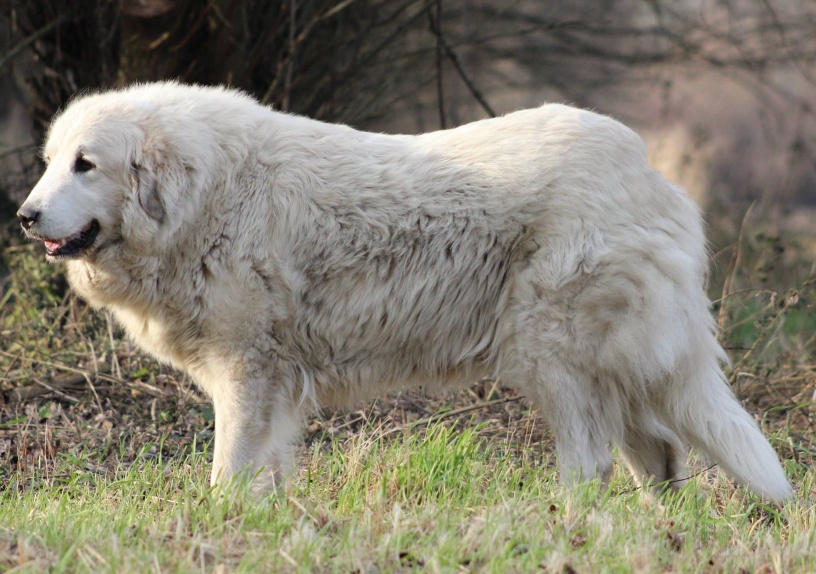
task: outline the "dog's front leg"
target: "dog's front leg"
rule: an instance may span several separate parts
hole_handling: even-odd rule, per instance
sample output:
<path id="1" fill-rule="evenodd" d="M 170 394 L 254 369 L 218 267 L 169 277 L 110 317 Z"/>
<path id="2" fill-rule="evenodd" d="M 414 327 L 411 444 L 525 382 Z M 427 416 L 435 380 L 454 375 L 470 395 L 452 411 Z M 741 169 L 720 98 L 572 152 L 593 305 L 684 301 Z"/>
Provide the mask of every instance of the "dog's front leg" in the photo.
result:
<path id="1" fill-rule="evenodd" d="M 240 474 L 252 482 L 252 490 L 264 492 L 282 484 L 292 465 L 295 441 L 300 431 L 300 416 L 295 404 L 265 379 L 235 380 L 219 387 L 213 395 L 215 418 L 215 445 L 211 485 L 224 484 Z"/>

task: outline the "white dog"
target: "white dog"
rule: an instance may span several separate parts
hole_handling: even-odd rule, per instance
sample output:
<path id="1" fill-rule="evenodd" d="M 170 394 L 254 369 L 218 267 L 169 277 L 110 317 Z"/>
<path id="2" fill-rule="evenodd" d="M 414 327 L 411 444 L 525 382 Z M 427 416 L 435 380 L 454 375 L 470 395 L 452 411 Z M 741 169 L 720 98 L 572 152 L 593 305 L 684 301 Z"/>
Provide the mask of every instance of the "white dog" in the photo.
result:
<path id="1" fill-rule="evenodd" d="M 49 260 L 65 260 L 71 286 L 93 306 L 108 309 L 147 352 L 188 372 L 213 399 L 216 421 L 213 484 L 246 470 L 275 483 L 289 470 L 303 417 L 318 407 L 334 407 L 405 386 L 439 387 L 492 375 L 523 391 L 544 413 L 555 433 L 562 480 L 569 484 L 595 476 L 608 479 L 614 443 L 640 483 L 683 482 L 686 440 L 751 490 L 776 501 L 793 495 L 773 448 L 732 394 L 718 364 L 727 358 L 717 341 L 704 286 L 708 259 L 700 213 L 689 198 L 647 165 L 642 142 L 631 130 L 604 116 L 556 104 L 420 136 L 374 134 L 276 112 L 233 90 L 158 83 L 77 98 L 52 124 L 44 150 L 47 169 L 18 214 L 27 234 L 44 242 Z"/>

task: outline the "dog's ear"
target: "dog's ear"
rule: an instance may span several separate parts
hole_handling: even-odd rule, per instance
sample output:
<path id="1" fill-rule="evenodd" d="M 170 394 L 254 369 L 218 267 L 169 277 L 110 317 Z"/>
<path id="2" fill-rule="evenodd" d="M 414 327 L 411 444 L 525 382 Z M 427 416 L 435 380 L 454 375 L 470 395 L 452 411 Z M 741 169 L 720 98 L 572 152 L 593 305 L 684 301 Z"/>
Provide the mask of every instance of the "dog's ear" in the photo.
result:
<path id="1" fill-rule="evenodd" d="M 153 171 L 133 162 L 131 165 L 131 182 L 139 204 L 144 211 L 153 219 L 159 223 L 163 221 L 165 214 L 165 209 L 159 191 L 159 181 Z"/>

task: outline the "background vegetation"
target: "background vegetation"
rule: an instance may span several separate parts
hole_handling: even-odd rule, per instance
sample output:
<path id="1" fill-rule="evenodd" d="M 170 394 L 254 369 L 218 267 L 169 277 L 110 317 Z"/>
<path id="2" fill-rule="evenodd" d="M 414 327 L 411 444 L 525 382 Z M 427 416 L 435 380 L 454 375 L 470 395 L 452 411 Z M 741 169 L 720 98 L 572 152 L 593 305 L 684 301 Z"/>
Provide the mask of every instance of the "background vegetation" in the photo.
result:
<path id="1" fill-rule="evenodd" d="M 9 0 L 0 6 L 0 337 L 0 571 L 491 571 L 595 572 L 618 571 L 814 572 L 814 434 L 812 405 L 816 391 L 816 191 L 814 184 L 815 6 L 803 0 L 620 1 L 299 0 Z M 206 489 L 213 426 L 211 407 L 186 378 L 138 353 L 106 316 L 93 313 L 69 291 L 60 270 L 44 263 L 40 246 L 23 243 L 12 216 L 40 172 L 35 149 L 50 116 L 77 91 L 161 78 L 239 86 L 279 109 L 364 128 L 412 132 L 449 126 L 549 100 L 574 102 L 623 119 L 643 133 L 656 166 L 689 188 L 707 209 L 712 247 L 711 300 L 734 365 L 728 371 L 734 389 L 758 418 L 783 459 L 800 498 L 783 509 L 763 505 L 693 457 L 689 488 L 661 505 L 639 491 L 619 468 L 607 493 L 591 488 L 566 495 L 556 487 L 550 436 L 522 399 L 488 380 L 442 398 L 405 394 L 317 418 L 308 427 L 299 471 L 279 496 L 252 502 L 237 484 L 230 499 Z"/>

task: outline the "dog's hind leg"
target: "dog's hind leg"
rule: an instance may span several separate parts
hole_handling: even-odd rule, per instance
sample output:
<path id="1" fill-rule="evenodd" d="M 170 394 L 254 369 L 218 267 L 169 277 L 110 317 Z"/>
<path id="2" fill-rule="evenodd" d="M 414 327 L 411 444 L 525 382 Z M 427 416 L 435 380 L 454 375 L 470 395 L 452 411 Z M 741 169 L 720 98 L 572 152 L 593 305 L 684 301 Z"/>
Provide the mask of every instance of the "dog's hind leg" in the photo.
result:
<path id="1" fill-rule="evenodd" d="M 560 480 L 567 488 L 598 477 L 606 487 L 612 471 L 611 444 L 617 438 L 616 405 L 605 405 L 603 393 L 589 376 L 569 370 L 559 364 L 539 365 L 535 386 L 526 388 L 527 393 L 549 422 L 555 435 Z"/>
<path id="2" fill-rule="evenodd" d="M 659 492 L 668 489 L 677 490 L 684 485 L 686 451 L 678 437 L 658 420 L 655 415 L 648 407 L 637 406 L 630 413 L 624 429 L 623 439 L 618 446 L 621 455 L 640 486 L 653 485 Z"/>

